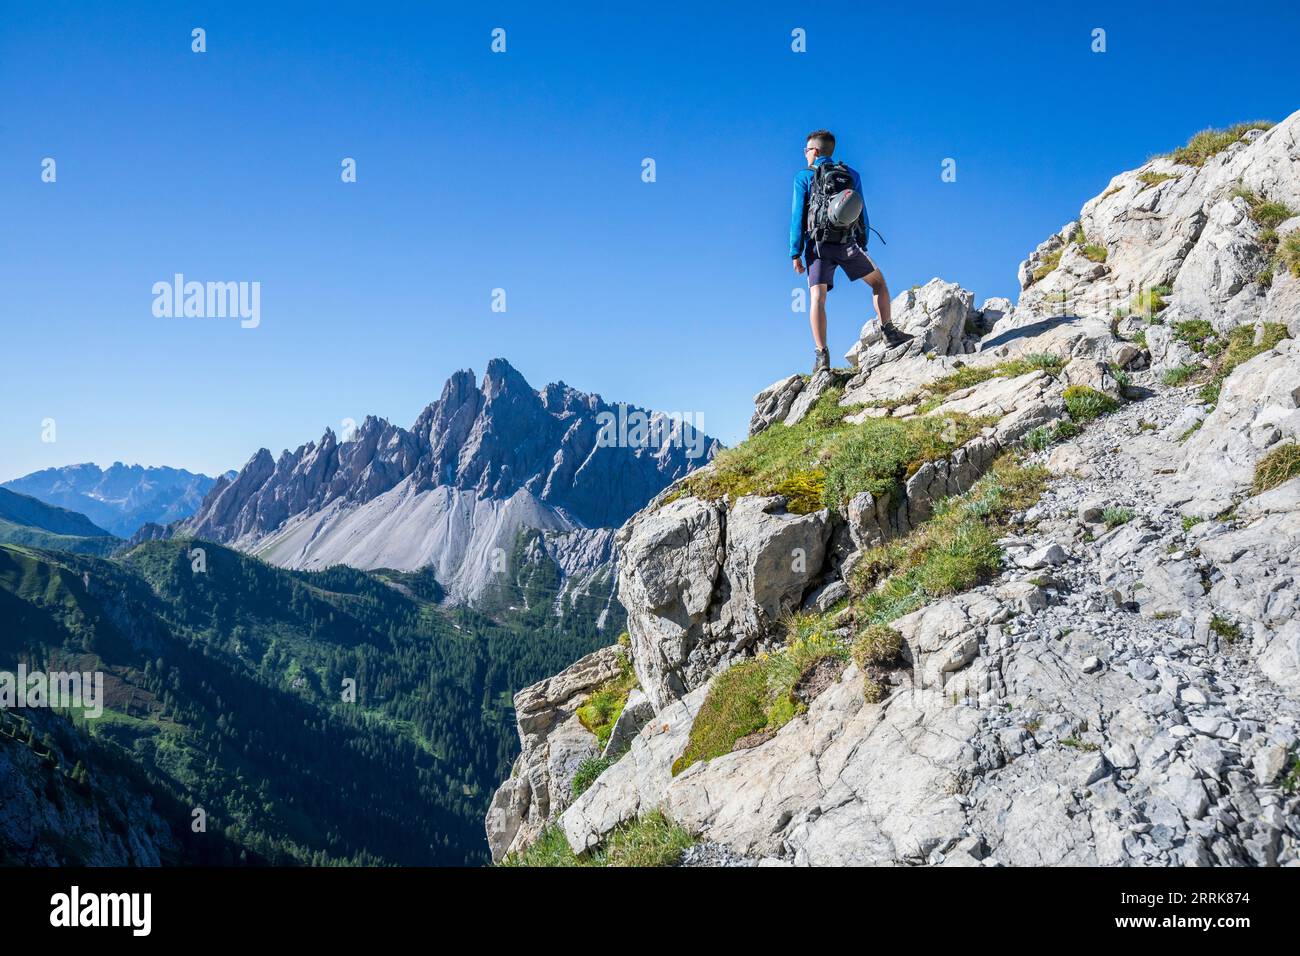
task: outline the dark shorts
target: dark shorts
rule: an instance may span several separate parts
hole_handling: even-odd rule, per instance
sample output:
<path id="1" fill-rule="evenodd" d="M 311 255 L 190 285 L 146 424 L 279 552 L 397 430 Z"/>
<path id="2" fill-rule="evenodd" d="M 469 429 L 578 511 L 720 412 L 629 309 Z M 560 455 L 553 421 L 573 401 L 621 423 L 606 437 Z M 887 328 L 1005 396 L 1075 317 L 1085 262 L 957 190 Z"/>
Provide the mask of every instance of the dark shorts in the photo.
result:
<path id="1" fill-rule="evenodd" d="M 851 282 L 864 278 L 877 268 L 864 250 L 856 243 L 845 243 L 841 244 L 821 243 L 819 248 L 810 245 L 805 258 L 809 287 L 825 283 L 829 291 L 833 286 L 834 274 L 837 266 L 843 269 Z"/>

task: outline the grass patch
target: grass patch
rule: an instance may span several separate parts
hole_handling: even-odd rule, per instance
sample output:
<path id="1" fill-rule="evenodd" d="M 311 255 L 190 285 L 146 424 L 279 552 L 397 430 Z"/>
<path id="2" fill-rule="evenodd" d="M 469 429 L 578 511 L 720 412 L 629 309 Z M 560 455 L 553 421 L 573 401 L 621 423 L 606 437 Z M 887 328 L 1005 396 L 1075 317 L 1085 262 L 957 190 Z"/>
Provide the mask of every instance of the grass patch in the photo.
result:
<path id="1" fill-rule="evenodd" d="M 1126 507 L 1112 506 L 1107 506 L 1103 511 L 1102 516 L 1102 520 L 1108 529 L 1112 529 L 1128 522 L 1135 516 L 1134 510 Z"/>
<path id="2" fill-rule="evenodd" d="M 1137 175 L 1137 180 L 1147 187 L 1155 186 L 1163 182 L 1178 178 L 1177 175 L 1169 173 L 1152 171 L 1147 171 Z"/>
<path id="3" fill-rule="evenodd" d="M 1025 446 L 1033 451 L 1041 451 L 1056 443 L 1076 436 L 1081 433 L 1081 429 L 1072 421 L 1068 419 L 1059 422 L 1054 425 L 1045 425 L 1037 427 L 1026 434 L 1023 439 Z"/>
<path id="4" fill-rule="evenodd" d="M 1011 456 L 1002 456 L 966 494 L 940 501 L 931 520 L 907 535 L 868 550 L 859 563 L 849 584 L 854 594 L 854 619 L 859 627 L 886 624 L 922 606 L 931 599 L 960 591 L 991 578 L 998 571 L 1000 555 L 996 542 L 1011 514 L 1031 506 L 1041 495 L 1049 474 L 1042 466 L 1025 466 Z"/>
<path id="5" fill-rule="evenodd" d="M 585 865 L 573 852 L 561 828 L 556 822 L 542 829 L 536 840 L 520 852 L 507 854 L 498 865 L 504 867 L 573 867 Z"/>
<path id="6" fill-rule="evenodd" d="M 879 669 L 898 663 L 902 647 L 902 637 L 895 629 L 883 624 L 870 625 L 857 637 L 852 647 L 852 658 L 863 674 L 863 691 L 865 700 L 869 703 L 878 703 L 884 697 L 884 686 L 879 677 Z"/>
<path id="7" fill-rule="evenodd" d="M 1202 523 L 1205 519 L 1201 517 L 1190 515 L 1186 515 L 1182 517 L 1181 524 L 1182 530 L 1185 532 L 1189 531 L 1198 524 Z"/>
<path id="8" fill-rule="evenodd" d="M 1014 378 L 1035 371 L 1042 370 L 1055 377 L 1063 370 L 1069 360 L 1046 353 L 1034 353 L 1015 359 L 989 366 L 972 367 L 966 366 L 929 384 L 923 391 L 927 399 L 919 406 L 922 410 L 931 411 L 950 395 L 958 391 L 978 385 L 995 378 Z M 915 396 L 898 404 L 907 404 L 917 400 Z"/>
<path id="9" fill-rule="evenodd" d="M 1300 476 L 1300 444 L 1286 443 L 1280 445 L 1259 460 L 1256 464 L 1252 489 L 1252 494 L 1258 494 L 1278 486 L 1291 479 Z"/>
<path id="10" fill-rule="evenodd" d="M 1277 260 L 1296 278 L 1300 278 L 1300 229 L 1286 234 L 1281 240 L 1277 253 Z"/>
<path id="11" fill-rule="evenodd" d="M 1063 399 L 1070 416 L 1075 423 L 1094 420 L 1119 408 L 1120 404 L 1117 400 L 1101 392 L 1084 385 L 1073 385 L 1066 388 L 1063 393 Z"/>
<path id="12" fill-rule="evenodd" d="M 1161 285 L 1142 290 L 1135 295 L 1131 305 L 1131 311 L 1135 314 L 1143 315 L 1151 318 L 1168 307 L 1167 297 L 1172 293 L 1170 287 Z"/>
<path id="13" fill-rule="evenodd" d="M 614 830 L 593 856 L 593 865 L 615 867 L 674 867 L 694 841 L 690 834 L 671 820 L 661 810 L 654 810 Z"/>
<path id="14" fill-rule="evenodd" d="M 771 654 L 764 654 L 735 664 L 714 679 L 695 719 L 684 752 L 672 765 L 674 777 L 694 764 L 730 753 L 741 738 L 762 731 L 777 731 L 806 707 L 792 695 L 797 682 L 816 664 L 829 657 L 847 661 L 850 652 L 831 633 L 830 616 L 802 613 L 792 616 L 787 625 L 787 646 Z"/>
<path id="15" fill-rule="evenodd" d="M 903 483 L 924 463 L 949 456 L 958 447 L 978 435 L 987 422 L 964 415 L 947 415 L 902 419 L 871 419 L 838 446 L 825 470 L 825 480 L 821 503 L 838 511 L 858 492 L 867 491 L 877 498 L 885 495 L 900 496 Z"/>
<path id="16" fill-rule="evenodd" d="M 1205 320 L 1195 319 L 1172 324 L 1173 338 L 1188 345 L 1191 350 L 1198 353 L 1206 349 L 1207 345 L 1214 342 L 1216 338 L 1215 331 L 1211 323 Z"/>
<path id="17" fill-rule="evenodd" d="M 1162 375 L 1161 380 L 1164 385 L 1174 387 L 1181 386 L 1200 372 L 1201 368 L 1196 366 L 1181 364 L 1167 369 Z"/>
<path id="18" fill-rule="evenodd" d="M 1283 780 L 1281 786 L 1285 793 L 1293 794 L 1300 790 L 1300 756 L 1292 757 L 1292 764 L 1290 770 Z"/>
<path id="19" fill-rule="evenodd" d="M 617 757 L 591 757 L 582 761 L 576 771 L 571 786 L 571 796 L 575 800 L 585 792 L 605 770 L 617 762 Z"/>
<path id="20" fill-rule="evenodd" d="M 549 825 L 529 847 L 520 853 L 507 855 L 499 865 L 509 867 L 669 867 L 679 863 L 685 851 L 695 842 L 692 836 L 659 810 L 654 810 L 616 828 L 599 847 L 583 857 L 574 854 L 558 824 Z"/>
<path id="21" fill-rule="evenodd" d="M 1046 254 L 1038 266 L 1033 270 L 1032 275 L 1033 282 L 1038 282 L 1045 278 L 1058 268 L 1064 249 L 1060 248 Z"/>
<path id="22" fill-rule="evenodd" d="M 1256 344 L 1257 330 L 1255 326 L 1242 326 L 1231 330 L 1210 372 L 1210 379 L 1202 388 L 1199 396 L 1204 403 L 1211 406 L 1217 403 L 1223 381 L 1240 365 L 1260 354 L 1271 349 L 1279 342 L 1288 337 L 1287 327 L 1279 323 L 1265 323 Z"/>
<path id="23" fill-rule="evenodd" d="M 833 387 L 816 403 L 805 419 L 791 427 L 778 422 L 735 448 L 719 453 L 710 472 L 684 481 L 681 493 L 716 501 L 728 495 L 733 501 L 741 496 L 783 494 L 792 513 L 807 513 L 824 507 L 839 508 L 861 490 L 883 495 L 894 491 L 925 462 L 946 456 L 978 433 L 986 422 L 959 415 L 902 419 L 881 418 L 854 425 L 843 420 L 853 409 L 839 406 L 842 389 Z"/>
<path id="24" fill-rule="evenodd" d="M 1239 625 L 1216 614 L 1212 616 L 1209 626 L 1210 630 L 1219 637 L 1229 643 L 1234 643 L 1242 637 L 1242 632 Z"/>
<path id="25" fill-rule="evenodd" d="M 1266 231 L 1275 230 L 1278 225 L 1295 215 L 1294 211 L 1284 203 L 1264 199 L 1239 183 L 1234 189 L 1232 195 L 1244 199 L 1250 208 L 1250 218 Z M 1271 237 L 1272 242 L 1276 244 L 1276 232 Z M 1269 240 L 1264 236 L 1260 237 L 1266 244 Z"/>
<path id="26" fill-rule="evenodd" d="M 602 747 L 608 743 L 614 725 L 621 714 L 631 690 L 637 687 L 637 680 L 630 661 L 625 652 L 619 652 L 619 674 L 593 691 L 576 711 L 580 723 L 597 738 Z"/>
<path id="27" fill-rule="evenodd" d="M 1197 167 L 1201 166 L 1212 157 L 1240 140 L 1248 132 L 1255 129 L 1266 130 L 1273 126 L 1273 122 L 1263 121 L 1256 121 L 1236 124 L 1225 129 L 1207 129 L 1197 133 L 1183 146 L 1165 156 L 1176 163 Z"/>

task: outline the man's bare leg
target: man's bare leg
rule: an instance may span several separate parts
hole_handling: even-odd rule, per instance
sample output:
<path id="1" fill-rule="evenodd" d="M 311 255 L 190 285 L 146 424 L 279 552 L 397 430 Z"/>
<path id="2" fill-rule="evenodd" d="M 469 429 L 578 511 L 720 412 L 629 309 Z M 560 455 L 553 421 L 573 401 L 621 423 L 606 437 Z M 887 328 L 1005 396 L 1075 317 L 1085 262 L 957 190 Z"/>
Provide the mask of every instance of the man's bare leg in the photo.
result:
<path id="1" fill-rule="evenodd" d="M 826 349 L 826 341 L 827 321 L 826 310 L 827 284 L 819 284 L 810 287 L 810 325 L 816 350 L 820 351 Z"/>
<path id="2" fill-rule="evenodd" d="M 883 326 L 892 325 L 890 294 L 882 272 L 877 269 L 863 278 L 869 284 L 873 291 L 873 302 L 877 317 Z"/>

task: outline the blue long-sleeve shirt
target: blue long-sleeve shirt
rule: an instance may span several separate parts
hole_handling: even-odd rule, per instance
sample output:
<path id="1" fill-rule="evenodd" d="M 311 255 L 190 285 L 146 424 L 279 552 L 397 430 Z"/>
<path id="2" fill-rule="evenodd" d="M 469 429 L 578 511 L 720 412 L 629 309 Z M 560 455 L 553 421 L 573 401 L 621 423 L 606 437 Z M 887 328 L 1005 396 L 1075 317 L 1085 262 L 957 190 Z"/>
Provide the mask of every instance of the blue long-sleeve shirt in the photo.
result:
<path id="1" fill-rule="evenodd" d="M 813 166 L 799 171 L 794 178 L 790 229 L 790 256 L 795 259 L 804 255 L 808 238 L 806 234 L 806 207 L 809 190 L 813 180 L 814 167 L 829 161 L 828 157 L 818 156 L 814 161 Z M 857 171 L 848 167 L 853 179 L 855 190 L 862 195 L 861 179 Z"/>

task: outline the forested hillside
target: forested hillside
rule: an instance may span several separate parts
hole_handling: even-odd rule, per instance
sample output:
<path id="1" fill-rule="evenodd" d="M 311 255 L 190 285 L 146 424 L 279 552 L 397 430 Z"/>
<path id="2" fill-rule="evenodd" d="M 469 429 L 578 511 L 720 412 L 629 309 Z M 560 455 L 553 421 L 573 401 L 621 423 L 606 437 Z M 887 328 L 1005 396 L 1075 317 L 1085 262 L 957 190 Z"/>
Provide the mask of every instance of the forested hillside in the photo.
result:
<path id="1" fill-rule="evenodd" d="M 480 823 L 493 782 L 506 774 L 518 746 L 511 707 L 512 692 L 607 642 L 593 627 L 568 621 L 564 632 L 553 613 L 554 578 L 512 567 L 496 604 L 496 621 L 469 609 L 439 607 L 440 588 L 428 573 L 364 572 L 340 566 L 319 572 L 289 572 L 212 543 L 178 540 L 145 543 L 114 560 L 10 546 L 0 547 L 0 670 L 26 660 L 30 668 L 105 671 L 107 711 L 95 721 L 68 714 L 104 752 L 128 757 L 159 796 L 185 808 L 204 807 L 210 825 L 247 859 L 277 863 L 455 864 L 484 862 L 487 856 Z M 355 681 L 355 701 L 345 699 L 349 681 Z"/>

